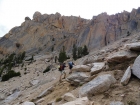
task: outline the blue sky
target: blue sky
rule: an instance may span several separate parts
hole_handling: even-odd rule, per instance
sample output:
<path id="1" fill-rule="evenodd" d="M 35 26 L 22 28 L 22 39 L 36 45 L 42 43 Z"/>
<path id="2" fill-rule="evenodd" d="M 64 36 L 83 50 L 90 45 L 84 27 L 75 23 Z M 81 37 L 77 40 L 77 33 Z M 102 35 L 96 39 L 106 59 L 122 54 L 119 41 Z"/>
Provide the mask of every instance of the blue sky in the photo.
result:
<path id="1" fill-rule="evenodd" d="M 69 16 L 73 15 L 74 16 L 79 16 L 83 18 L 90 19 L 94 16 L 95 16 L 103 12 L 107 12 L 109 15 L 117 13 L 121 13 L 124 9 L 125 10 L 129 12 L 134 8 L 137 9 L 139 6 L 140 8 L 139 1 L 137 0 L 0 0 L 0 37 L 4 36 L 5 34 L 9 32 L 10 29 L 16 26 L 20 26 L 23 21 L 24 23 L 24 19 L 27 15 L 28 16 L 32 19 L 32 17 L 35 11 L 38 11 L 42 13 L 43 14 L 45 13 L 50 14 L 58 12 L 62 15 Z"/>

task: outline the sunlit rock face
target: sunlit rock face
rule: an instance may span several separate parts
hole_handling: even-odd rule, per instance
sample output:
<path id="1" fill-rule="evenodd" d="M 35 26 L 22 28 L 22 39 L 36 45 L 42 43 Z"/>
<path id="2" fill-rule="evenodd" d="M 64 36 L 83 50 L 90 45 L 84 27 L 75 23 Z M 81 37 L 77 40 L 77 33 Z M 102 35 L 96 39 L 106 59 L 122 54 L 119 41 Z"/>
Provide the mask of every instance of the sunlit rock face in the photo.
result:
<path id="1" fill-rule="evenodd" d="M 20 52 L 24 51 L 32 53 L 45 52 L 51 51 L 52 47 L 55 51 L 60 51 L 63 47 L 64 45 L 66 52 L 71 52 L 74 44 L 78 47 L 82 46 L 87 45 L 89 51 L 98 48 L 100 48 L 107 45 L 112 43 L 117 40 L 130 35 L 140 30 L 140 8 L 136 9 L 133 9 L 130 13 L 126 11 L 121 12 L 123 13 L 118 13 L 114 15 L 110 15 L 110 16 L 106 13 L 102 13 L 97 16 L 94 16 L 91 20 L 87 20 L 80 17 L 70 16 L 63 16 L 62 17 L 60 13 L 52 14 L 42 14 L 38 11 L 33 14 L 33 18 L 32 21 L 29 17 L 25 17 L 25 21 L 19 26 L 12 28 L 5 36 L 0 39 L 0 52 L 4 54 L 4 53 L 13 52 Z"/>

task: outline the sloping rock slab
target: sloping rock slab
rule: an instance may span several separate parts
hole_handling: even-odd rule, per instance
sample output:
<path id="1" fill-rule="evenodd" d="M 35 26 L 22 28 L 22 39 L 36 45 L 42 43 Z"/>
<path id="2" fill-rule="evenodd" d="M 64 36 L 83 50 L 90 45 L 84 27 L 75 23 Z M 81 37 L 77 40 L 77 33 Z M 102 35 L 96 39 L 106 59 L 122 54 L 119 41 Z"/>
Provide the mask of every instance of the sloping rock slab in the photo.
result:
<path id="1" fill-rule="evenodd" d="M 111 84 L 115 83 L 116 81 L 116 80 L 112 75 L 108 74 L 103 74 L 105 75 L 101 75 L 97 77 L 91 81 L 84 85 L 80 88 L 79 95 L 80 97 L 87 96 L 91 96 L 96 94 L 101 93 L 108 90 L 110 88 Z"/>
<path id="2" fill-rule="evenodd" d="M 98 63 L 93 63 L 93 67 L 91 69 L 91 75 L 93 75 L 99 73 L 101 71 L 103 71 L 101 70 L 105 67 L 105 63 L 104 62 L 100 62 Z"/>
<path id="3" fill-rule="evenodd" d="M 140 79 L 140 54 L 135 60 L 133 65 L 132 68 L 132 73 L 137 77 Z"/>
<path id="4" fill-rule="evenodd" d="M 52 87 L 48 88 L 41 93 L 37 98 L 40 98 L 51 93 L 54 89 L 53 85 Z"/>
<path id="5" fill-rule="evenodd" d="M 90 72 L 91 67 L 86 65 L 77 65 L 72 68 L 73 71 L 86 72 Z"/>
<path id="6" fill-rule="evenodd" d="M 123 85 L 127 85 L 130 79 L 131 75 L 131 70 L 130 65 L 125 72 L 121 80 L 121 84 Z"/>
<path id="7" fill-rule="evenodd" d="M 6 103 L 8 103 L 14 100 L 19 97 L 20 93 L 21 94 L 20 90 L 16 90 L 13 94 L 7 97 L 4 101 Z"/>
<path id="8" fill-rule="evenodd" d="M 136 42 L 136 43 L 125 44 L 124 47 L 130 50 L 135 51 L 140 51 L 140 42 Z"/>
<path id="9" fill-rule="evenodd" d="M 81 72 L 76 72 L 72 73 L 68 78 L 67 76 L 67 81 L 71 83 L 71 84 L 76 86 L 77 85 L 82 84 L 86 82 L 89 76 L 88 77 L 85 73 Z"/>
<path id="10" fill-rule="evenodd" d="M 110 105 L 124 105 L 124 103 L 119 101 L 115 101 L 117 102 L 111 102 Z"/>
<path id="11" fill-rule="evenodd" d="M 107 62 L 112 63 L 120 63 L 130 59 L 133 58 L 137 57 L 137 54 L 135 53 L 129 52 L 131 51 L 119 51 L 121 52 L 117 52 L 110 55 L 106 58 L 107 60 Z"/>
<path id="12" fill-rule="evenodd" d="M 63 105 L 90 105 L 90 102 L 88 98 L 86 97 L 82 97 L 84 98 L 79 98 L 74 101 L 68 102 L 64 104 L 60 104 Z"/>

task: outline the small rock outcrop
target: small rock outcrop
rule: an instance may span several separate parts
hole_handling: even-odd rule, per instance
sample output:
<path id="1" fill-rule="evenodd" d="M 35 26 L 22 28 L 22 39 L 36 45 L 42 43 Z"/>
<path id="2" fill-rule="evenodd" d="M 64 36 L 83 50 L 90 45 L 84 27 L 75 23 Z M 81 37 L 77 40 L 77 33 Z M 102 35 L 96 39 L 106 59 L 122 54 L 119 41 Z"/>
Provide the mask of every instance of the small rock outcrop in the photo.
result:
<path id="1" fill-rule="evenodd" d="M 80 88 L 79 95 L 81 97 L 86 96 L 90 96 L 104 92 L 110 88 L 111 84 L 115 83 L 116 81 L 116 80 L 112 75 L 108 74 L 103 74 L 105 75 L 101 75 L 97 77 L 91 81 L 87 83 Z"/>
<path id="2" fill-rule="evenodd" d="M 39 20 L 41 16 L 41 13 L 37 11 L 37 12 L 34 13 L 33 18 L 34 21 L 39 22 L 41 20 Z"/>
<path id="3" fill-rule="evenodd" d="M 123 85 L 127 85 L 130 79 L 131 75 L 131 67 L 129 66 L 125 72 L 121 80 L 121 84 Z"/>
<path id="4" fill-rule="evenodd" d="M 28 20 L 32 20 L 28 17 L 25 17 L 25 21 Z"/>

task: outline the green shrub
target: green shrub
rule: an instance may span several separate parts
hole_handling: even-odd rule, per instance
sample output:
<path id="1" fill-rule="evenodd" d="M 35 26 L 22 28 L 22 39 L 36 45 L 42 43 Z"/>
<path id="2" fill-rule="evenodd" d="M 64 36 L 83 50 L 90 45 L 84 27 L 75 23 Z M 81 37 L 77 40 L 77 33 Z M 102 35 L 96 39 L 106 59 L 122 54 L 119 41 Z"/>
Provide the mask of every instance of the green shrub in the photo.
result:
<path id="1" fill-rule="evenodd" d="M 22 63 L 21 67 L 25 66 L 24 65 L 24 63 Z"/>
<path id="2" fill-rule="evenodd" d="M 28 68 L 24 68 L 25 72 L 27 69 Z"/>
<path id="3" fill-rule="evenodd" d="M 58 98 L 56 98 L 56 102 L 58 102 L 62 100 L 62 98 L 60 97 Z"/>
<path id="4" fill-rule="evenodd" d="M 3 72 L 4 68 L 2 68 L 4 67 L 0 68 L 0 78 Z"/>
<path id="5" fill-rule="evenodd" d="M 21 59 L 22 61 L 25 57 L 25 52 L 26 54 L 25 50 L 21 55 Z"/>
<path id="6" fill-rule="evenodd" d="M 50 66 L 46 67 L 46 69 L 42 72 L 45 73 L 47 72 L 50 71 Z"/>
<path id="7" fill-rule="evenodd" d="M 2 76 L 2 81 L 6 81 L 13 77 L 20 76 L 21 75 L 20 72 L 16 72 L 12 70 L 8 71 L 8 73 Z"/>
<path id="8" fill-rule="evenodd" d="M 127 102 L 128 105 L 137 105 L 135 102 L 131 101 Z"/>

